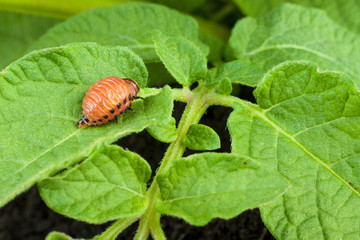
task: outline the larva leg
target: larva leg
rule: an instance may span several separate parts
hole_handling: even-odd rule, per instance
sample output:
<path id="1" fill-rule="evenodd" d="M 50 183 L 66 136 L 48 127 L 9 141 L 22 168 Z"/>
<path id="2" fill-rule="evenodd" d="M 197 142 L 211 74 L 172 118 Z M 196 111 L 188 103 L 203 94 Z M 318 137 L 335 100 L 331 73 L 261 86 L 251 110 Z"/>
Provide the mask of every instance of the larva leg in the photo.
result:
<path id="1" fill-rule="evenodd" d="M 130 107 L 126 109 L 133 111 L 131 112 L 135 113 L 135 111 Z"/>

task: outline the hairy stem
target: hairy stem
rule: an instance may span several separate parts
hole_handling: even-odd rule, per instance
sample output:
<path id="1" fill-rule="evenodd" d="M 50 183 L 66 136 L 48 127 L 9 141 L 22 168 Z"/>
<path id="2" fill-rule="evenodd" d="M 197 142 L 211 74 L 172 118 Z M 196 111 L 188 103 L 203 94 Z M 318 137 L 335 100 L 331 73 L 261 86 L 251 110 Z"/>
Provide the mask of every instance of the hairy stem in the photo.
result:
<path id="1" fill-rule="evenodd" d="M 104 232 L 101 235 L 94 237 L 94 240 L 114 240 L 119 233 L 121 232 L 138 219 L 139 218 L 134 218 L 130 219 L 120 219 L 113 224 Z"/>
<path id="2" fill-rule="evenodd" d="M 188 102 L 177 128 L 178 137 L 175 141 L 171 143 L 163 159 L 155 177 L 151 185 L 146 194 L 149 202 L 148 207 L 140 219 L 140 223 L 134 240 L 146 240 L 151 233 L 154 240 L 165 240 L 166 238 L 160 224 L 160 213 L 156 212 L 155 207 L 155 201 L 160 195 L 160 190 L 156 181 L 156 176 L 168 168 L 173 160 L 181 158 L 186 148 L 183 142 L 189 128 L 193 124 L 198 123 L 208 107 L 211 105 L 220 105 L 234 108 L 235 103 L 241 104 L 244 106 L 251 105 L 251 103 L 232 96 L 221 95 L 214 92 L 214 89 L 207 89 L 202 82 L 200 82 L 198 88 L 191 92 L 188 88 L 180 89 L 172 89 L 172 95 L 174 100 L 179 101 Z M 133 219 L 121 219 L 108 228 L 103 234 L 95 238 L 98 240 L 112 240 L 125 228 L 138 219 L 137 217 Z"/>
<path id="3" fill-rule="evenodd" d="M 156 223 L 154 224 L 153 225 L 151 229 L 151 234 L 154 240 L 166 240 L 166 237 L 162 229 L 160 222 L 160 215 L 158 212 L 156 215 Z"/>
<path id="4" fill-rule="evenodd" d="M 252 103 L 230 95 L 222 95 L 215 93 L 213 93 L 208 95 L 208 101 L 210 105 L 217 105 L 229 107 L 234 108 L 234 106 L 236 103 L 246 106 L 252 105 Z"/>
<path id="5" fill-rule="evenodd" d="M 186 148 L 183 142 L 183 140 L 190 126 L 199 122 L 199 121 L 209 105 L 207 100 L 210 90 L 200 85 L 198 89 L 192 93 L 187 89 L 182 90 L 188 98 L 188 102 L 178 126 L 178 137 L 175 141 L 171 143 L 163 159 L 155 177 L 147 193 L 149 204 L 147 209 L 141 218 L 138 230 L 134 239 L 137 240 L 146 240 L 150 233 L 151 233 L 154 239 L 165 239 L 160 224 L 160 214 L 155 211 L 155 201 L 160 195 L 160 190 L 156 181 L 156 176 L 168 168 L 171 162 L 176 159 L 181 158 Z"/>

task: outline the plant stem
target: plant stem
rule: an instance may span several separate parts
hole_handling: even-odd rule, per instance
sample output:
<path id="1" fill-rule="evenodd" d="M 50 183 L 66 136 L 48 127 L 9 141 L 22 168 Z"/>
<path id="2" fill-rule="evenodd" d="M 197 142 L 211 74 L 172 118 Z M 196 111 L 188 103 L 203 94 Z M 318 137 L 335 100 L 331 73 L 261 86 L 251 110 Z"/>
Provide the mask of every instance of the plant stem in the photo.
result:
<path id="1" fill-rule="evenodd" d="M 171 143 L 165 155 L 157 172 L 157 175 L 166 169 L 169 165 L 171 161 L 176 159 L 181 158 L 186 148 L 185 144 L 183 144 L 183 140 L 190 126 L 199 122 L 206 110 L 209 105 L 207 100 L 208 96 L 208 89 L 204 87 L 200 86 L 199 92 L 195 90 L 193 95 L 189 99 L 188 105 L 186 107 L 183 114 L 178 126 L 178 136 L 177 140 Z"/>
<path id="2" fill-rule="evenodd" d="M 173 99 L 177 101 L 183 102 L 187 103 L 192 96 L 192 95 L 191 91 L 187 88 L 183 89 L 176 88 L 172 88 L 171 90 Z"/>
<path id="3" fill-rule="evenodd" d="M 160 214 L 155 211 L 155 201 L 160 195 L 160 190 L 156 181 L 156 176 L 164 171 L 170 164 L 175 159 L 181 158 L 186 148 L 187 147 L 183 144 L 183 140 L 190 126 L 199 122 L 199 121 L 209 105 L 207 100 L 210 90 L 200 85 L 199 88 L 191 96 L 191 92 L 187 89 L 183 90 L 189 98 L 188 97 L 188 102 L 178 126 L 178 139 L 171 143 L 163 159 L 155 177 L 147 193 L 149 204 L 147 209 L 141 218 L 138 230 L 134 239 L 137 240 L 145 240 L 151 232 L 155 239 L 166 239 L 161 229 L 160 222 Z"/>
<path id="4" fill-rule="evenodd" d="M 153 224 L 152 230 L 151 228 L 151 233 L 154 239 L 155 240 L 166 240 L 166 237 L 162 229 L 160 222 L 160 216 L 162 216 L 158 213 L 156 213 L 157 217 L 156 215 L 156 222 L 157 223 Z"/>
<path id="5" fill-rule="evenodd" d="M 236 10 L 236 7 L 234 3 L 230 2 L 227 4 L 218 11 L 213 15 L 212 19 L 217 22 L 223 19 L 231 13 Z"/>
<path id="6" fill-rule="evenodd" d="M 137 240 L 143 240 L 147 239 L 150 232 L 155 240 L 165 240 L 166 238 L 160 224 L 160 214 L 155 209 L 155 204 L 156 200 L 160 195 L 160 190 L 156 181 L 156 176 L 161 173 L 169 167 L 171 162 L 176 159 L 181 158 L 186 148 L 183 142 L 189 128 L 193 124 L 198 123 L 208 107 L 211 105 L 219 105 L 233 107 L 236 102 L 245 106 L 252 104 L 233 96 L 227 96 L 214 93 L 214 89 L 207 89 L 200 81 L 198 88 L 191 92 L 188 88 L 180 89 L 172 89 L 172 95 L 174 100 L 188 102 L 177 129 L 178 137 L 174 142 L 172 142 L 167 150 L 155 177 L 151 185 L 146 194 L 148 201 L 148 207 L 140 219 L 139 227 L 134 239 Z M 132 223 L 138 219 L 134 218 L 132 219 L 122 219 L 116 222 L 111 226 L 101 235 L 95 238 L 97 240 L 113 240 L 118 234 L 120 232 Z"/>
<path id="7" fill-rule="evenodd" d="M 101 234 L 101 235 L 94 237 L 94 240 L 114 240 L 118 234 L 134 222 L 139 218 L 132 218 L 130 219 L 120 219 L 113 224 L 108 228 L 107 227 L 106 231 Z"/>
<path id="8" fill-rule="evenodd" d="M 129 0 L 113 0 L 91 1 L 86 1 L 82 0 L 76 1 L 69 0 L 57 1 L 29 0 L 16 0 L 18 1 L 10 0 L 1 0 L 0 9 L 1 10 L 20 13 L 53 18 L 65 19 L 85 10 L 98 7 L 109 6 L 123 3 Z"/>
<path id="9" fill-rule="evenodd" d="M 217 105 L 229 107 L 234 108 L 235 103 L 238 103 L 244 106 L 248 106 L 253 104 L 249 102 L 241 99 L 234 96 L 228 95 L 222 95 L 215 93 L 213 93 L 208 95 L 208 100 L 210 105 Z"/>

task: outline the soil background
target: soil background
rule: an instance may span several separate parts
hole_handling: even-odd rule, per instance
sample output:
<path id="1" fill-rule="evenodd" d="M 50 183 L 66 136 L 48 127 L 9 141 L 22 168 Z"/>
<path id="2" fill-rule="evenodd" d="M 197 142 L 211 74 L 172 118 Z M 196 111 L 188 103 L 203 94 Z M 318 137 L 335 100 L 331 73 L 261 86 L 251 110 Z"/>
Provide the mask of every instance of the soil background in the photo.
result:
<path id="1" fill-rule="evenodd" d="M 39 196 L 36 185 L 26 192 L 22 194 L 2 208 L 0 210 L 0 240 L 43 240 L 49 232 L 56 231 L 63 232 L 75 238 L 90 238 L 104 231 L 111 223 L 99 225 L 94 225 L 81 222 L 63 216 L 54 212 L 46 206 Z M 274 239 L 262 222 L 258 209 L 252 209 L 244 212 L 238 216 L 230 220 L 213 219 L 210 223 L 203 227 L 195 227 L 188 224 L 184 221 L 180 219 L 168 216 L 163 216 L 161 222 L 166 235 L 169 240 L 224 240 L 270 240 Z M 117 144 L 139 154 L 149 162 L 154 173 L 157 169 L 158 165 L 164 154 L 168 145 L 154 140 L 145 130 L 141 133 L 137 134 L 133 134 L 118 141 Z M 217 107 L 210 107 L 200 122 L 211 127 L 217 132 L 221 139 L 222 145 L 218 152 L 230 152 L 230 138 L 226 126 L 226 120 L 231 112 L 231 108 Z M 119 235 L 117 239 L 131 240 L 136 232 L 137 224 L 134 224 Z M 244 88 L 239 93 L 239 97 L 253 101 L 251 88 Z M 174 116 L 178 121 L 185 106 L 185 104 L 175 103 Z M 186 151 L 184 156 L 194 153 L 199 151 Z"/>

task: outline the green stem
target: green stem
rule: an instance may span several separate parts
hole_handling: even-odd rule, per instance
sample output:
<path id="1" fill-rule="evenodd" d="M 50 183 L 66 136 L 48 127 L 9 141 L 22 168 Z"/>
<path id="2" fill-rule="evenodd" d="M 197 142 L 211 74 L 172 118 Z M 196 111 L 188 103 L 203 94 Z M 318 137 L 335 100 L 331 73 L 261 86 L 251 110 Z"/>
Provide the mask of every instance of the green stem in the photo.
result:
<path id="1" fill-rule="evenodd" d="M 187 88 L 182 89 L 174 88 L 172 89 L 171 90 L 173 99 L 177 101 L 183 102 L 187 103 L 192 96 L 192 95 L 191 91 Z"/>
<path id="2" fill-rule="evenodd" d="M 32 0 L 0 0 L 0 10 L 20 13 L 53 18 L 65 19 L 85 10 L 98 7 L 109 6 L 120 4 L 130 0 L 113 0 L 91 1 L 80 0 L 76 1 L 70 0 L 54 1 Z M 137 1 L 133 0 L 131 1 Z"/>
<path id="3" fill-rule="evenodd" d="M 163 159 L 155 177 L 147 193 L 149 204 L 147 209 L 141 218 L 138 230 L 134 239 L 137 240 L 143 240 L 148 238 L 151 229 L 151 233 L 155 239 L 164 239 L 163 232 L 158 229 L 161 229 L 160 222 L 160 214 L 155 211 L 155 201 L 160 195 L 160 190 L 156 181 L 156 176 L 164 171 L 170 164 L 175 159 L 181 158 L 186 148 L 183 142 L 183 140 L 190 126 L 199 122 L 199 121 L 209 105 L 207 100 L 210 90 L 204 87 L 200 86 L 192 95 L 189 89 L 184 89 L 183 91 L 188 98 L 188 104 L 186 107 L 178 126 L 178 139 L 171 143 Z"/>
<path id="4" fill-rule="evenodd" d="M 246 105 L 251 104 L 251 103 L 241 99 L 240 98 L 229 95 L 222 95 L 215 93 L 213 93 L 208 95 L 208 100 L 210 105 L 217 105 L 229 107 L 234 108 L 235 103 L 239 103 L 243 105 Z"/>
<path id="5" fill-rule="evenodd" d="M 212 19 L 217 22 L 223 19 L 235 10 L 236 10 L 236 7 L 234 3 L 230 2 L 223 7 L 213 15 Z"/>
<path id="6" fill-rule="evenodd" d="M 138 218 L 132 218 L 130 219 L 120 219 L 113 224 L 104 232 L 101 235 L 94 237 L 94 240 L 114 240 L 119 233 L 125 229 L 130 225 L 135 222 Z"/>
<path id="7" fill-rule="evenodd" d="M 166 240 L 166 237 L 162 229 L 160 222 L 160 216 L 162 216 L 158 213 L 156 213 L 157 217 L 156 215 L 156 223 L 152 226 L 151 233 L 151 234 L 154 239 L 155 240 Z"/>
<path id="8" fill-rule="evenodd" d="M 188 88 L 180 89 L 172 89 L 172 95 L 174 100 L 188 102 L 178 126 L 178 139 L 171 143 L 161 163 L 154 180 L 151 185 L 146 194 L 148 201 L 148 207 L 140 219 L 139 227 L 134 239 L 137 240 L 143 240 L 148 238 L 150 233 L 155 240 L 165 240 L 166 238 L 160 224 L 160 214 L 155 209 L 155 204 L 156 200 L 160 195 L 160 190 L 156 181 L 156 176 L 168 168 L 173 160 L 181 158 L 186 148 L 183 142 L 189 128 L 193 124 L 198 123 L 208 107 L 211 105 L 219 105 L 233 107 L 236 102 L 246 106 L 252 104 L 233 96 L 227 96 L 214 93 L 214 89 L 208 89 L 200 81 L 198 88 L 191 92 Z M 111 226 L 101 235 L 95 238 L 97 240 L 112 240 L 124 229 L 138 219 L 134 218 L 132 219 L 126 219 L 117 221 Z"/>
<path id="9" fill-rule="evenodd" d="M 177 88 L 172 88 L 171 90 L 172 94 L 172 98 L 176 101 L 184 102 L 187 103 L 191 97 L 192 95 L 191 91 L 187 88 L 183 89 Z M 142 89 L 139 96 L 144 97 L 146 97 L 160 93 L 162 89 L 160 88 L 144 88 L 146 89 Z"/>

